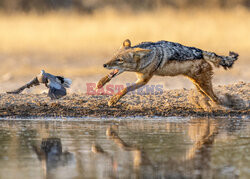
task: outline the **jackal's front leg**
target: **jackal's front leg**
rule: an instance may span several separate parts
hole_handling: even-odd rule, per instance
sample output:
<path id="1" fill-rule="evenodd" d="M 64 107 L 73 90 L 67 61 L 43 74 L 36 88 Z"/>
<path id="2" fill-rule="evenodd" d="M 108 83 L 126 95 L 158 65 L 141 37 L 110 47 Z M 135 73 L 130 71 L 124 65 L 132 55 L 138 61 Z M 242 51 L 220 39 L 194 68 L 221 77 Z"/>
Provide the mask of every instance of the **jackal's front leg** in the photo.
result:
<path id="1" fill-rule="evenodd" d="M 128 93 L 128 92 L 133 91 L 145 85 L 150 80 L 151 76 L 149 77 L 150 76 L 146 76 L 140 75 L 142 76 L 138 76 L 138 80 L 132 85 L 125 88 L 113 96 L 111 98 L 108 103 L 109 106 L 113 106 L 115 104 L 119 101 L 121 97 Z"/>

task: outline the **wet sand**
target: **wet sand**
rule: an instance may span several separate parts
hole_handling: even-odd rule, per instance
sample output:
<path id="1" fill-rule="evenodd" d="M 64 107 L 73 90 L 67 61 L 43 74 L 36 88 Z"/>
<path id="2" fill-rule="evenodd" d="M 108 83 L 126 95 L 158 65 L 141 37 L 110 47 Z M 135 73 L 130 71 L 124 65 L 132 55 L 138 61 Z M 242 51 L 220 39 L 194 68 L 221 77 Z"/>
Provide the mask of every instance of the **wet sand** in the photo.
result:
<path id="1" fill-rule="evenodd" d="M 250 112 L 249 105 L 250 83 L 239 82 L 232 85 L 216 86 L 214 90 L 224 105 L 217 105 L 202 96 L 194 89 L 165 90 L 163 94 L 153 95 L 126 95 L 114 106 L 110 108 L 107 104 L 110 96 L 106 95 L 91 95 L 76 93 L 70 94 L 58 100 L 50 100 L 46 93 L 40 94 L 10 94 L 0 93 L 0 117 L 18 118 L 57 117 L 127 117 L 142 116 L 149 117 L 186 116 L 206 116 L 210 117 L 219 116 L 228 117 L 235 116 L 240 117 L 245 116 L 249 116 Z"/>

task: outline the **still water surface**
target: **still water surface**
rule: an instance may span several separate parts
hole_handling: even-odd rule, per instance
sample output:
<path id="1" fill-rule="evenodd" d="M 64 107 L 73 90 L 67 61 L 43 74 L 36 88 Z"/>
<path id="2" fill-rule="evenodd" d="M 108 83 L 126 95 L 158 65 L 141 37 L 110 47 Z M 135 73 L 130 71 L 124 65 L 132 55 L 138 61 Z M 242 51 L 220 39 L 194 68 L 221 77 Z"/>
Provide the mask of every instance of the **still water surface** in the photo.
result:
<path id="1" fill-rule="evenodd" d="M 250 178 L 250 119 L 209 119 L 205 118 L 193 119 L 176 119 L 126 119 L 114 120 L 94 119 L 67 120 L 63 119 L 59 120 L 10 120 L 2 119 L 0 122 L 0 178 Z"/>

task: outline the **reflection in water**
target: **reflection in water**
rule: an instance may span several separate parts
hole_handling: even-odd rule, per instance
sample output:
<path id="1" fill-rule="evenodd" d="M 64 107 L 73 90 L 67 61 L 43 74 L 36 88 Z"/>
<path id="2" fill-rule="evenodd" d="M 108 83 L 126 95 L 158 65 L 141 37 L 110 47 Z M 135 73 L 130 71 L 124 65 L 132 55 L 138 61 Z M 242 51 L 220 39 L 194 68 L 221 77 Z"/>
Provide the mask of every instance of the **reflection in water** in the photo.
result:
<path id="1" fill-rule="evenodd" d="M 36 153 L 39 160 L 41 161 L 44 174 L 45 177 L 48 177 L 48 172 L 53 169 L 58 167 L 59 166 L 67 165 L 73 158 L 72 154 L 69 152 L 68 151 L 62 152 L 62 144 L 60 139 L 58 138 L 43 138 L 40 147 L 38 147 L 34 145 L 33 148 L 34 152 Z"/>
<path id="2" fill-rule="evenodd" d="M 173 165 L 173 164 L 177 166 L 184 162 L 184 163 L 188 163 L 187 167 L 188 166 L 195 169 L 195 170 L 200 171 L 195 173 L 196 177 L 201 176 L 202 170 L 209 171 L 209 165 L 211 158 L 210 149 L 214 141 L 216 135 L 218 134 L 217 125 L 211 123 L 210 119 L 203 123 L 195 123 L 198 125 L 190 125 L 188 128 L 188 135 L 192 141 L 194 141 L 193 145 L 187 151 L 184 157 L 181 162 L 175 161 L 170 160 L 166 165 Z M 106 135 L 108 139 L 112 140 L 118 147 L 124 151 L 130 151 L 133 158 L 133 168 L 137 178 L 149 176 L 147 173 L 145 176 L 145 171 L 150 172 L 151 176 L 154 175 L 154 177 L 159 177 L 157 173 L 157 167 L 154 167 L 147 154 L 143 149 L 138 146 L 133 146 L 127 143 L 119 137 L 118 133 L 114 129 L 119 128 L 116 126 L 109 126 L 106 131 Z M 92 152 L 102 154 L 110 157 L 113 162 L 113 157 L 102 149 L 100 145 L 96 144 L 92 146 Z M 181 174 L 179 171 L 178 177 L 183 176 L 181 177 L 186 177 L 190 174 Z M 144 174 L 140 173 L 140 168 L 144 168 Z M 167 177 L 173 177 L 177 174 L 171 174 Z M 114 169 L 113 167 L 113 171 L 117 171 Z M 113 176 L 117 176 L 114 173 Z M 168 168 L 165 169 L 167 172 Z M 169 128 L 172 129 L 172 127 Z"/>
<path id="3" fill-rule="evenodd" d="M 211 159 L 211 149 L 213 145 L 216 135 L 218 135 L 219 134 L 218 129 L 219 124 L 216 121 L 207 119 L 209 120 L 204 122 L 201 124 L 197 122 L 196 126 L 190 125 L 188 131 L 188 135 L 193 142 L 194 140 L 194 142 L 190 149 L 186 152 L 185 159 L 189 166 L 193 166 L 192 167 L 196 172 L 195 174 L 197 178 L 203 177 L 210 178 L 209 174 L 208 174 L 211 169 L 210 167 Z"/>
<path id="4" fill-rule="evenodd" d="M 154 167 L 153 166 L 148 158 L 146 152 L 142 149 L 137 148 L 139 147 L 135 147 L 131 145 L 130 145 L 123 141 L 115 131 L 113 128 L 117 128 L 117 126 L 112 126 L 107 128 L 106 133 L 107 138 L 114 141 L 117 146 L 122 149 L 122 150 L 131 152 L 133 157 L 133 168 L 135 173 L 137 177 L 135 178 L 139 177 L 140 173 L 140 167 L 149 165 L 150 167 Z M 109 157 L 112 162 L 113 172 L 112 175 L 113 177 L 117 177 L 117 162 L 115 161 L 113 161 L 113 157 L 110 154 L 103 150 L 103 149 L 100 145 L 96 144 L 93 144 L 92 147 L 92 152 L 96 154 L 102 154 Z M 154 171 L 149 169 L 151 169 L 152 168 L 148 168 L 148 171 L 151 170 L 149 171 L 153 172 Z M 152 176 L 153 173 L 151 173 Z"/>
<path id="5" fill-rule="evenodd" d="M 104 176 L 112 178 L 116 178 L 117 174 L 117 163 L 118 162 L 114 161 L 113 156 L 108 153 L 105 151 L 103 149 L 100 145 L 96 144 L 93 144 L 91 150 L 94 154 L 99 154 L 105 157 L 109 160 L 111 161 L 106 163 L 107 164 L 109 164 L 108 167 L 109 168 L 104 171 L 104 174 L 106 174 L 102 176 Z"/>
<path id="6" fill-rule="evenodd" d="M 1 121 L 0 126 L 0 178 L 49 178 L 169 178 L 249 178 L 250 174 L 249 157 L 250 145 L 249 141 L 250 135 L 249 119 L 192 119 L 184 121 L 172 120 L 157 120 L 150 120 L 91 121 Z"/>
<path id="7" fill-rule="evenodd" d="M 112 127 L 108 127 L 106 131 L 106 134 L 107 138 L 113 140 L 115 144 L 121 148 L 121 149 L 126 151 L 130 151 L 132 152 L 133 160 L 133 167 L 137 175 L 139 174 L 139 171 L 141 166 L 146 166 L 148 165 L 152 167 L 154 166 L 151 163 L 151 162 L 147 156 L 146 152 L 138 146 L 133 146 L 128 144 L 121 139 Z"/>

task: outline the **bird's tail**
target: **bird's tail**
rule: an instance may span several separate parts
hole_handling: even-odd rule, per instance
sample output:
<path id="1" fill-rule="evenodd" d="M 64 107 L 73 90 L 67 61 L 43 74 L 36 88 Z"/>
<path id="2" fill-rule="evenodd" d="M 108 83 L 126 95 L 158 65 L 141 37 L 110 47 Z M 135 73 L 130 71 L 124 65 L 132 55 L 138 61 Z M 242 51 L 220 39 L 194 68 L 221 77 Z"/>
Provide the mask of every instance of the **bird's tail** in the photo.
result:
<path id="1" fill-rule="evenodd" d="M 66 88 L 70 88 L 71 83 L 72 85 L 72 80 L 67 78 L 65 78 L 61 76 L 56 76 L 57 83 L 58 81 L 62 86 Z"/>
<path id="2" fill-rule="evenodd" d="M 221 56 L 216 54 L 212 52 L 203 51 L 203 57 L 204 59 L 209 61 L 213 63 L 215 67 L 217 67 L 222 66 L 224 69 L 228 69 L 232 67 L 234 63 L 234 61 L 236 61 L 237 60 L 239 55 L 237 53 L 233 52 L 229 52 L 229 56 Z"/>
<path id="3" fill-rule="evenodd" d="M 64 87 L 69 88 L 70 88 L 71 83 L 72 85 L 72 80 L 68 78 L 64 78 L 64 84 L 63 82 Z"/>

